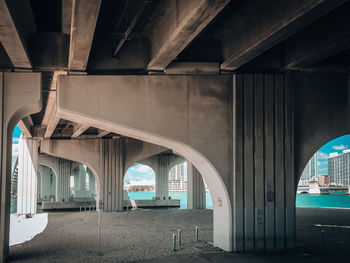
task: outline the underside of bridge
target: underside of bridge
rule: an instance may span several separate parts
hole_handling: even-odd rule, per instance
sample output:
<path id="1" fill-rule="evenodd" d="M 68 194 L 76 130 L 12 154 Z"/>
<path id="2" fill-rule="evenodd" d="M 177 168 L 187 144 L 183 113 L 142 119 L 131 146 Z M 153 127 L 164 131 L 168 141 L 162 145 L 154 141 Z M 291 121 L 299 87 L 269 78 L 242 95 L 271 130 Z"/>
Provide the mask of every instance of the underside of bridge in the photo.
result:
<path id="1" fill-rule="evenodd" d="M 17 122 L 27 141 L 27 156 L 33 163 L 24 173 L 36 174 L 40 153 L 84 164 L 95 175 L 99 202 L 103 202 L 105 211 L 122 211 L 122 178 L 129 166 L 137 162 L 165 152 L 182 156 L 196 168 L 207 184 L 213 200 L 213 218 L 214 244 L 224 250 L 238 252 L 284 250 L 294 247 L 295 231 L 295 200 L 296 186 L 302 171 L 308 160 L 320 146 L 332 139 L 349 132 L 350 116 L 348 73 L 350 61 L 350 2 L 343 0 L 152 0 L 0 0 L 0 83 L 1 159 L 0 262 L 4 262 L 8 255 L 10 193 L 11 189 L 11 136 Z M 60 169 L 69 169 L 63 162 Z"/>

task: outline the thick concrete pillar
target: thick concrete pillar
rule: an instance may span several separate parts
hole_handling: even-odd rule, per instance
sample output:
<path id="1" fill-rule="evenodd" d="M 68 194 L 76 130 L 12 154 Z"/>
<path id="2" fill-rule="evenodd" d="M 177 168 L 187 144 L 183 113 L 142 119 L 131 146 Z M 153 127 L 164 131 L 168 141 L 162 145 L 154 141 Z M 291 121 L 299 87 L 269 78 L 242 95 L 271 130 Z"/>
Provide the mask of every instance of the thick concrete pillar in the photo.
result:
<path id="1" fill-rule="evenodd" d="M 124 150 L 123 139 L 107 139 L 101 141 L 101 148 L 100 152 L 101 156 L 101 176 L 100 181 L 101 185 L 101 189 L 103 193 L 102 199 L 104 211 L 123 211 L 123 173 L 124 169 L 123 152 Z"/>
<path id="2" fill-rule="evenodd" d="M 63 159 L 59 159 L 58 161 L 59 173 L 56 180 L 57 181 L 56 186 L 56 191 L 57 195 L 56 198 L 56 202 L 65 202 L 69 201 L 70 195 L 70 180 L 71 162 L 67 160 Z"/>
<path id="3" fill-rule="evenodd" d="M 51 190 L 51 170 L 49 167 L 43 166 L 39 166 L 39 168 L 41 172 L 41 198 L 43 201 L 47 201 L 50 200 Z"/>
<path id="4" fill-rule="evenodd" d="M 233 93 L 233 166 L 234 170 L 233 193 L 234 204 L 233 208 L 233 250 L 240 252 L 245 251 L 282 250 L 294 247 L 295 227 L 295 192 L 293 142 L 293 96 L 289 76 L 281 75 L 236 75 Z"/>
<path id="5" fill-rule="evenodd" d="M 83 192 L 87 191 L 86 190 L 86 171 L 84 166 L 83 165 L 79 165 L 79 182 L 78 189 Z"/>
<path id="6" fill-rule="evenodd" d="M 90 169 L 87 168 L 87 172 L 89 177 L 89 196 L 91 197 L 96 195 L 96 182 L 95 178 Z"/>
<path id="7" fill-rule="evenodd" d="M 156 182 L 155 186 L 156 190 L 156 197 L 160 199 L 161 200 L 165 200 L 169 198 L 168 183 L 169 185 L 169 172 L 170 168 L 169 167 L 169 163 L 168 159 L 166 155 L 162 154 L 158 155 L 158 164 L 155 172 Z"/>
<path id="8" fill-rule="evenodd" d="M 205 209 L 206 207 L 206 191 L 205 187 L 204 182 L 199 172 L 193 165 L 188 162 L 187 163 L 187 208 L 190 209 Z"/>
<path id="9" fill-rule="evenodd" d="M 55 197 L 53 201 L 56 201 L 57 199 L 56 184 L 56 180 L 57 182 L 56 177 L 57 177 L 55 173 L 52 173 L 50 177 L 50 196 L 53 197 L 53 196 Z"/>
<path id="10" fill-rule="evenodd" d="M 17 214 L 35 214 L 37 209 L 37 178 L 38 156 L 38 141 L 33 139 L 27 138 L 23 136 L 19 140 L 18 173 L 18 180 L 17 203 Z"/>
<path id="11" fill-rule="evenodd" d="M 40 173 L 39 169 L 38 167 L 37 180 L 37 200 L 41 200 L 41 171 Z"/>
<path id="12" fill-rule="evenodd" d="M 0 213 L 0 262 L 4 262 L 7 258 L 9 250 L 9 234 L 10 212 L 11 175 L 11 164 L 12 154 L 11 150 L 12 142 L 12 131 L 17 123 L 26 116 L 40 111 L 42 106 L 41 93 L 41 73 L 17 73 L 9 72 L 7 73 L 0 73 L 0 170 L 0 180 L 1 184 L 0 197 L 0 202 L 1 206 Z"/>

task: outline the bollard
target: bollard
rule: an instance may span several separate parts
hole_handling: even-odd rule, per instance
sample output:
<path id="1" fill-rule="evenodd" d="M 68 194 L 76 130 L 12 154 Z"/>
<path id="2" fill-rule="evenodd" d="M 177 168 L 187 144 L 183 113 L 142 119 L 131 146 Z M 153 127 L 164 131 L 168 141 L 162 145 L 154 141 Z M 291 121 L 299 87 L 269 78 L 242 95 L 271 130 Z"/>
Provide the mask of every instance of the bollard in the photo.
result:
<path id="1" fill-rule="evenodd" d="M 87 211 L 87 206 L 85 204 L 85 211 Z"/>
<path id="2" fill-rule="evenodd" d="M 176 251 L 176 236 L 173 232 L 173 251 Z"/>
<path id="3" fill-rule="evenodd" d="M 197 242 L 199 241 L 199 237 L 198 239 L 199 235 L 199 230 L 198 226 L 196 226 L 195 231 L 195 237 Z"/>
<path id="4" fill-rule="evenodd" d="M 325 235 L 325 231 L 323 230 L 321 230 L 322 240 L 322 247 L 325 247 L 326 246 L 325 242 L 326 244 Z"/>
<path id="5" fill-rule="evenodd" d="M 178 229 L 178 242 L 179 250 L 181 247 L 181 231 L 182 230 Z"/>
<path id="6" fill-rule="evenodd" d="M 91 212 L 91 206 L 89 206 L 89 212 Z"/>
<path id="7" fill-rule="evenodd" d="M 80 213 L 82 211 L 82 207 L 80 205 Z"/>

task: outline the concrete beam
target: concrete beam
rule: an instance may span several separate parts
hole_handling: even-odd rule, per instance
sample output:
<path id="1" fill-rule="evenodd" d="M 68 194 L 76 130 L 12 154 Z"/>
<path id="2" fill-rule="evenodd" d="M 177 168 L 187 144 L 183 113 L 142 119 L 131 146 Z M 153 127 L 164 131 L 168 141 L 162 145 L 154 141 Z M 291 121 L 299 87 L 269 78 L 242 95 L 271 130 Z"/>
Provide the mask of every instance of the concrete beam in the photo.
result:
<path id="1" fill-rule="evenodd" d="M 73 126 L 73 133 L 71 137 L 73 138 L 77 138 L 78 137 L 90 127 L 90 126 L 78 124 L 78 126 L 77 124 L 74 128 Z"/>
<path id="2" fill-rule="evenodd" d="M 164 70 L 185 48 L 216 16 L 229 2 L 231 0 L 214 0 L 210 1 L 206 0 L 182 0 L 178 1 L 174 0 L 169 0 L 160 2 L 149 26 L 146 27 L 144 34 L 149 38 L 151 45 L 151 59 L 147 67 L 150 70 Z"/>
<path id="3" fill-rule="evenodd" d="M 284 40 L 299 30 L 346 1 L 340 0 L 341 1 L 324 0 L 297 0 L 293 1 L 285 0 L 277 1 L 272 3 L 268 1 L 255 0 L 254 3 L 250 1 L 243 5 L 240 9 L 236 11 L 218 34 L 222 41 L 223 48 L 223 52 L 225 60 L 221 65 L 221 70 L 234 70 L 256 57 L 280 42 Z"/>
<path id="4" fill-rule="evenodd" d="M 165 74 L 172 74 L 177 75 L 182 74 L 186 75 L 187 74 L 198 74 L 196 75 L 203 74 L 219 74 L 220 72 L 220 66 L 218 62 L 172 62 L 164 71 Z"/>
<path id="5" fill-rule="evenodd" d="M 308 66 L 321 61 L 331 56 L 341 52 L 349 48 L 350 46 L 350 36 L 348 15 L 350 11 L 350 4 L 348 3 L 337 8 L 336 12 L 332 12 L 301 31 L 297 33 L 287 40 L 284 46 L 285 48 L 285 54 L 284 69 L 293 69 Z"/>
<path id="6" fill-rule="evenodd" d="M 61 24 L 61 29 L 62 33 L 69 35 L 71 31 L 71 27 L 72 11 L 73 0 L 62 0 L 62 5 Z"/>
<path id="7" fill-rule="evenodd" d="M 97 136 L 97 138 L 101 138 L 105 136 L 111 132 L 109 131 L 102 130 L 101 132 L 100 130 Z"/>
<path id="8" fill-rule="evenodd" d="M 25 118 L 18 122 L 18 124 L 17 124 L 23 134 L 28 138 L 32 137 L 31 130 L 31 126 L 33 126 L 34 125 L 32 120 L 30 116 L 26 116 Z"/>
<path id="9" fill-rule="evenodd" d="M 42 123 L 42 126 L 46 126 L 46 130 L 44 136 L 46 138 L 50 138 L 54 131 L 60 119 L 60 118 L 56 116 L 56 102 L 57 84 L 56 86 L 57 81 L 57 77 L 60 75 L 65 75 L 68 73 L 64 71 L 55 71 L 54 74 L 51 84 L 49 92 L 48 99 Z"/>
<path id="10" fill-rule="evenodd" d="M 29 1 L 24 1 L 18 0 L 12 1 L 0 0 L 0 40 L 6 52 L 15 68 L 28 69 L 32 69 L 31 61 L 29 55 L 27 51 L 26 43 L 26 39 L 28 35 L 35 33 L 35 25 L 31 10 Z"/>
<path id="11" fill-rule="evenodd" d="M 73 0 L 72 13 L 71 27 L 70 42 L 70 47 L 68 63 L 68 69 L 74 71 L 85 71 L 86 69 L 91 47 L 95 29 L 100 7 L 102 0 Z"/>

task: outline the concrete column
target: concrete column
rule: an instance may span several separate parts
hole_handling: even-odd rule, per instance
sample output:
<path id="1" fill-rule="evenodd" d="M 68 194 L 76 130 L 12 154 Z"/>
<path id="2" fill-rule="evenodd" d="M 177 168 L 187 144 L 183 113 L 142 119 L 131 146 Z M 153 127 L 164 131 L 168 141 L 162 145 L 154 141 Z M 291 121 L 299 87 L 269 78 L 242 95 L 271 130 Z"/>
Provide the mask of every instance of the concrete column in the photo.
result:
<path id="1" fill-rule="evenodd" d="M 187 163 L 187 208 L 190 209 L 205 209 L 206 207 L 206 191 L 205 187 L 204 182 L 199 172 L 193 165 L 188 162 Z"/>
<path id="2" fill-rule="evenodd" d="M 51 190 L 51 169 L 48 167 L 44 166 L 40 166 L 41 174 L 41 198 L 43 201 L 47 201 L 50 200 Z"/>
<path id="3" fill-rule="evenodd" d="M 56 198 L 56 202 L 65 202 L 69 201 L 70 195 L 70 180 L 71 162 L 67 160 L 63 159 L 59 159 L 58 161 L 59 173 L 56 180 L 57 181 L 56 186 L 56 191 L 57 195 Z"/>
<path id="4" fill-rule="evenodd" d="M 84 166 L 83 165 L 79 165 L 79 190 L 83 192 L 87 191 L 86 190 L 86 171 Z"/>
<path id="5" fill-rule="evenodd" d="M 90 198 L 91 196 L 95 196 L 96 192 L 96 182 L 95 178 L 90 169 L 87 168 L 87 172 L 89 176 L 89 194 Z"/>
<path id="6" fill-rule="evenodd" d="M 38 169 L 37 176 L 37 200 L 41 200 L 41 174 L 39 170 Z"/>
<path id="7" fill-rule="evenodd" d="M 161 153 L 158 157 L 158 163 L 155 176 L 156 178 L 156 186 L 155 184 L 156 190 L 156 197 L 160 199 L 161 200 L 165 200 L 169 198 L 168 183 L 169 185 L 169 161 L 166 155 L 162 154 Z"/>
<path id="8" fill-rule="evenodd" d="M 12 131 L 17 123 L 26 116 L 40 111 L 42 106 L 41 93 L 41 73 L 30 73 L 8 72 L 6 73 L 0 73 L 0 164 L 0 180 L 1 184 L 0 205 L 0 262 L 5 262 L 8 256 L 9 248 L 10 205 L 11 191 L 11 164 L 12 154 L 11 150 L 12 142 Z M 36 173 L 34 177 L 36 179 Z"/>
<path id="9" fill-rule="evenodd" d="M 288 76 L 278 75 L 236 75 L 233 93 L 233 118 L 234 122 L 233 141 L 233 165 L 234 169 L 233 194 L 234 201 L 233 214 L 234 221 L 233 230 L 233 245 L 234 251 L 242 252 L 243 251 L 282 250 L 294 247 L 295 227 L 295 196 L 293 138 L 293 99 L 292 88 L 287 80 Z"/>
<path id="10" fill-rule="evenodd" d="M 56 179 L 57 181 L 56 177 L 57 177 L 55 173 L 52 173 L 50 177 L 50 196 L 54 196 L 55 197 L 54 200 L 55 202 L 57 199 L 56 184 Z"/>
<path id="11" fill-rule="evenodd" d="M 17 214 L 35 214 L 37 207 L 37 177 L 38 155 L 38 141 L 22 136 L 19 141 L 18 172 L 18 180 L 17 203 Z"/>

